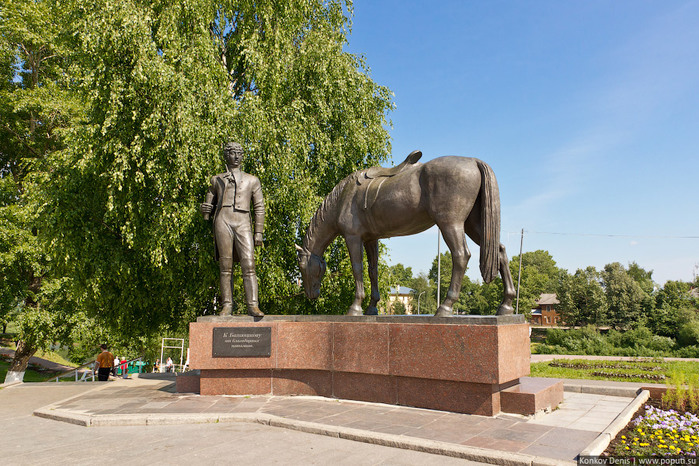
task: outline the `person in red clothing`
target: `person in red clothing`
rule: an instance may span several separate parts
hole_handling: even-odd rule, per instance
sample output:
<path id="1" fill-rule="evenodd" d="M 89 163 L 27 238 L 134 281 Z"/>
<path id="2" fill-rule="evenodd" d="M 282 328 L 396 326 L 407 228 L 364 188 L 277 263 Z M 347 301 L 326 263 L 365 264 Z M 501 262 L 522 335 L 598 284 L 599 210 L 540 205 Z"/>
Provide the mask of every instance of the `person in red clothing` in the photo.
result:
<path id="1" fill-rule="evenodd" d="M 94 369 L 98 376 L 98 381 L 108 381 L 110 373 L 112 369 L 114 360 L 114 355 L 108 351 L 108 347 L 105 343 L 100 346 L 102 352 L 97 356 Z"/>

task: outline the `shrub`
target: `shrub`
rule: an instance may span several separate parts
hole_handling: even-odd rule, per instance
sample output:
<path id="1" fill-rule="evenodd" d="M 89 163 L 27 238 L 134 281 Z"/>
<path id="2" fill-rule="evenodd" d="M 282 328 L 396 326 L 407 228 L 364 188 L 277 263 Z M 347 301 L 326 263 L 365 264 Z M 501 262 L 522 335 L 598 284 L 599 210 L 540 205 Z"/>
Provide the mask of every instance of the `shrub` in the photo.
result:
<path id="1" fill-rule="evenodd" d="M 673 353 L 676 357 L 685 358 L 699 358 L 699 346 L 686 346 L 675 350 Z"/>
<path id="2" fill-rule="evenodd" d="M 694 320 L 681 325 L 678 335 L 678 344 L 683 347 L 688 346 L 694 346 L 699 345 L 699 321 Z"/>

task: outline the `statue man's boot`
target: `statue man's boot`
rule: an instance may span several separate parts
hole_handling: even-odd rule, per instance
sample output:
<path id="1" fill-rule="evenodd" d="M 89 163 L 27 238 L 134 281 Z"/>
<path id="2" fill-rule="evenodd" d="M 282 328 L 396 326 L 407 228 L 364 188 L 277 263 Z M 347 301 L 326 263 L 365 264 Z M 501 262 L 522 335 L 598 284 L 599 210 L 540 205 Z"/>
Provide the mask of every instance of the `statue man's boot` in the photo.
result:
<path id="1" fill-rule="evenodd" d="M 258 286 L 257 279 L 254 272 L 244 274 L 243 278 L 243 282 L 246 300 L 247 309 L 250 316 L 259 317 L 263 317 L 264 313 L 258 308 Z"/>
<path id="2" fill-rule="evenodd" d="M 223 316 L 227 316 L 232 314 L 233 307 L 232 302 L 232 284 L 231 282 L 232 274 L 229 270 L 228 272 L 220 271 L 220 282 L 222 303 L 222 307 L 219 315 Z"/>

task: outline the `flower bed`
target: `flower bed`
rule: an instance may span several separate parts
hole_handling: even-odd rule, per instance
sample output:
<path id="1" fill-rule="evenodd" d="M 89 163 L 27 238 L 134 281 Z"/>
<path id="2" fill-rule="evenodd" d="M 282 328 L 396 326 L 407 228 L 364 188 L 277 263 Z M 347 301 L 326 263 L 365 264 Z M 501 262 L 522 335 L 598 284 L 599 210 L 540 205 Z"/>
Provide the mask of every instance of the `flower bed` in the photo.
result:
<path id="1" fill-rule="evenodd" d="M 690 412 L 680 413 L 672 409 L 663 409 L 647 404 L 609 446 L 605 453 L 618 456 L 689 456 L 696 457 L 699 452 L 699 416 Z"/>
<path id="2" fill-rule="evenodd" d="M 632 373 L 613 371 L 596 371 L 591 374 L 599 377 L 618 378 L 641 379 L 657 381 L 665 380 L 665 374 Z"/>

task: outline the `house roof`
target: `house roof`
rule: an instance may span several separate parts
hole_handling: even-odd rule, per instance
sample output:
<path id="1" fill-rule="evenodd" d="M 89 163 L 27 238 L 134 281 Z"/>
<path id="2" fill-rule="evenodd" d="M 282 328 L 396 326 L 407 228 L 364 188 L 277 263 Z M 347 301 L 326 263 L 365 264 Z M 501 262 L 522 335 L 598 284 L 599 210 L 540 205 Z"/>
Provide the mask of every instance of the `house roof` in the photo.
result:
<path id="1" fill-rule="evenodd" d="M 389 290 L 389 294 L 392 295 L 411 295 L 414 290 L 410 288 L 402 286 L 391 286 Z"/>
<path id="2" fill-rule="evenodd" d="M 539 299 L 535 301 L 539 305 L 548 305 L 557 304 L 561 303 L 557 300 L 557 296 L 555 293 L 551 294 L 546 294 L 542 293 Z"/>

